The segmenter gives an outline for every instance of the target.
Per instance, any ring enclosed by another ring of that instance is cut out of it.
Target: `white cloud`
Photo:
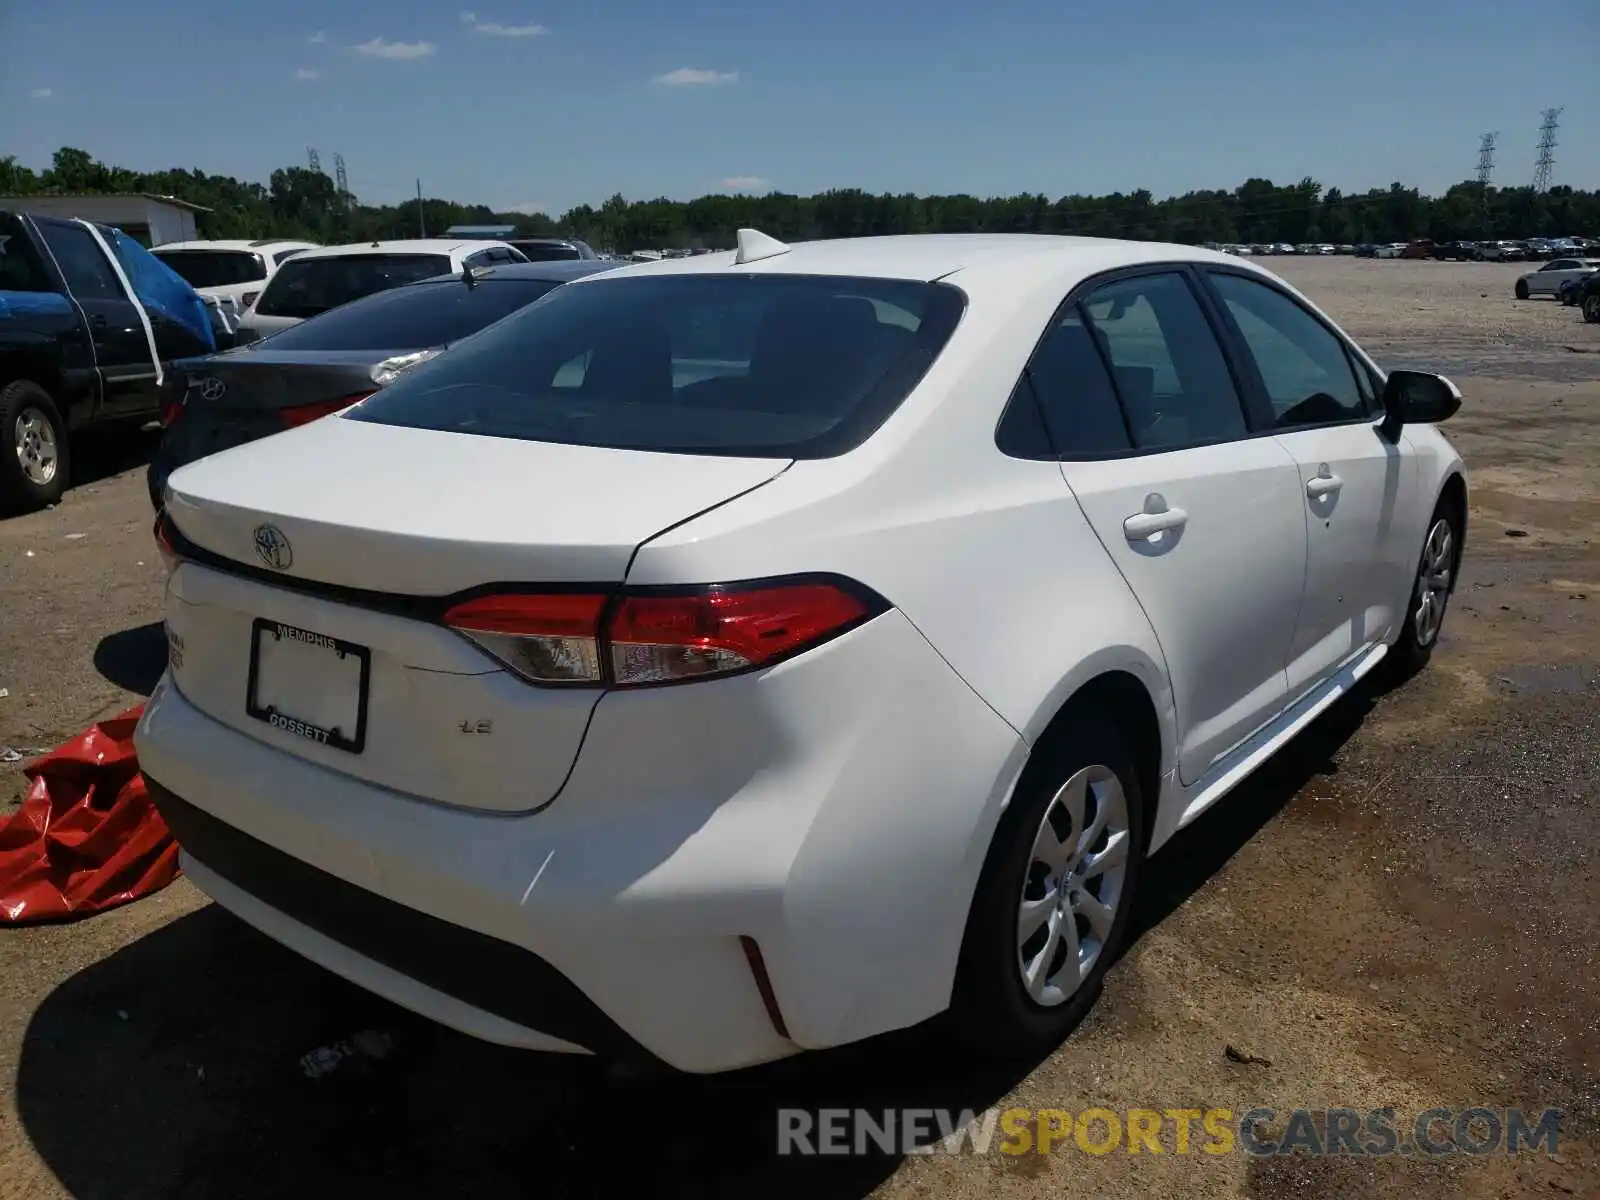
[[[320,78],[322,73],[317,69],[301,67],[294,72],[294,79],[301,81],[305,81],[314,80]]]
[[[771,186],[770,181],[762,177],[750,176],[734,176],[720,180],[720,186],[725,190],[739,192],[759,192],[768,190]]]
[[[31,90],[30,95],[32,99],[39,100],[45,100],[50,99],[53,95],[53,89],[46,87],[42,87]]]
[[[412,42],[394,42],[380,36],[352,47],[355,52],[367,56],[393,60],[414,60],[434,54],[436,49],[433,43],[424,41]]]
[[[736,82],[739,77],[738,72],[725,72],[684,67],[653,77],[652,82],[666,86],[676,87],[695,86],[716,86]]]
[[[327,36],[325,32],[318,30],[306,39],[310,44],[319,45],[326,42]]]
[[[475,12],[464,11],[460,14],[462,23],[476,33],[487,36],[506,38],[522,38],[540,36],[549,32],[546,27],[533,23],[511,25],[490,21],[479,21]]]

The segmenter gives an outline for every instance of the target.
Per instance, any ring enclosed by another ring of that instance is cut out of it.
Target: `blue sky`
[[[63,143],[131,168],[192,167],[264,181],[274,167],[303,164],[312,145],[331,174],[334,152],[343,153],[354,193],[370,203],[404,200],[420,175],[427,195],[558,213],[577,203],[772,187],[803,193],[853,185],[875,191],[1066,194],[1149,188],[1158,197],[1199,187],[1233,187],[1251,175],[1361,189],[1399,179],[1433,192],[1473,173],[1480,132],[1500,131],[1496,183],[1529,181],[1542,107],[1564,104],[1554,181],[1600,187],[1600,1],[1550,0],[1519,15],[1505,0],[1097,0],[987,0],[809,0],[769,6],[612,0],[469,0],[472,12],[410,0],[143,1],[137,4],[0,0],[0,151],[40,168]]]

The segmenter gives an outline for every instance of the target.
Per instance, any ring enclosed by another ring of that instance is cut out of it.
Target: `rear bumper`
[[[528,816],[462,810],[388,791],[258,742],[200,712],[165,678],[147,705],[136,738],[142,767],[203,888],[266,932],[356,982],[468,1033],[512,1044],[650,1056],[681,1070],[711,1073],[907,1027],[947,1007],[970,898],[1000,809],[1025,756],[1021,738],[963,683],[901,614],[893,611],[829,644],[767,672],[664,691],[610,693],[599,703],[568,783],[549,808]],[[744,936],[758,944],[788,1036],[778,1034],[743,949]]]

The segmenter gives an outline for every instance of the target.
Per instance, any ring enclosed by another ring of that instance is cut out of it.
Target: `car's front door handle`
[[[1323,467],[1321,473],[1306,482],[1306,492],[1313,500],[1338,491],[1342,488],[1342,478]]]
[[[1127,517],[1122,524],[1128,541],[1148,541],[1162,533],[1179,529],[1186,525],[1188,517],[1186,512],[1179,508],[1168,508],[1155,512],[1145,511]]]

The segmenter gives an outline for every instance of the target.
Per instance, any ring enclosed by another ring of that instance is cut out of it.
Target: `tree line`
[[[837,189],[817,194],[710,195],[691,200],[629,200],[617,193],[598,207],[579,205],[556,218],[430,198],[391,205],[362,204],[324,173],[297,166],[274,170],[265,185],[192,169],[140,172],[101,163],[80,149],[63,146],[41,172],[0,156],[0,194],[145,192],[174,196],[211,210],[197,215],[197,231],[204,238],[293,237],[329,244],[436,234],[455,224],[512,224],[521,235],[572,235],[605,249],[729,247],[738,227],[751,226],[784,240],[931,232],[1038,232],[1194,243],[1387,243],[1426,237],[1442,241],[1600,234],[1600,191],[1557,186],[1542,194],[1529,187],[1498,188],[1469,181],[1453,185],[1439,197],[1399,184],[1352,194],[1307,178],[1288,185],[1252,178],[1234,190],[1203,190],[1158,200],[1146,189],[1108,195],[924,196]]]

